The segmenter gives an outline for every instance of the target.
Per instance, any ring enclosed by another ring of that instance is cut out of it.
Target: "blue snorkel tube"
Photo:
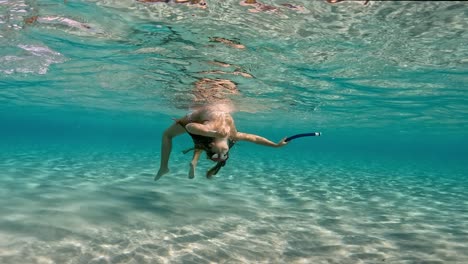
[[[294,139],[300,138],[303,137],[317,136],[321,136],[321,132],[313,132],[311,133],[307,133],[297,134],[286,138],[285,141],[286,142],[288,142]]]

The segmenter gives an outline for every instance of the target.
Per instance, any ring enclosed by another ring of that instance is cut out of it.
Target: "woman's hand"
[[[229,136],[230,135],[230,131],[228,127],[218,127],[217,129],[213,130],[213,137],[218,138],[225,138]]]
[[[288,137],[286,137],[284,138],[276,144],[276,147],[281,147],[289,143],[287,141],[286,143],[286,138]]]

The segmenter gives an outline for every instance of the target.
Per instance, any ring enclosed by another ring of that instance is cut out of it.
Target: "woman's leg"
[[[175,123],[165,130],[162,137],[161,156],[160,164],[160,168],[157,174],[154,179],[155,181],[162,177],[165,174],[169,172],[168,164],[170,155],[172,148],[172,140],[173,138],[186,132],[184,128],[179,124]]]
[[[192,160],[190,164],[189,177],[191,179],[193,179],[195,176],[195,170],[199,159],[201,154],[203,151],[200,149],[194,149],[194,152]]]

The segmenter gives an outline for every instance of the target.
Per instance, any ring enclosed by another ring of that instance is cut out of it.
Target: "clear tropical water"
[[[264,1],[280,8],[277,13],[252,13],[235,1],[209,1],[206,9],[173,4],[145,4],[134,1],[20,1],[0,0],[0,263],[468,263],[468,140],[466,132],[468,128],[468,8],[464,2],[372,2],[367,7],[358,2],[344,2],[333,6],[321,1],[293,0],[306,9],[300,13],[281,6],[284,1]],[[195,180],[187,179],[189,156],[180,152],[191,144],[188,136],[175,139],[169,174],[157,182],[152,181],[159,164],[160,136],[173,118],[184,115],[189,108],[194,82],[205,77],[230,79],[237,83],[240,95],[231,97],[239,111],[234,114],[239,130],[262,135],[275,141],[297,132],[322,131],[323,137],[298,139],[278,150],[241,142],[232,149],[230,161],[213,180],[208,180],[202,175],[212,164],[205,160],[200,161]],[[210,40],[211,36],[239,40],[247,49],[237,49]],[[234,73],[238,69],[255,77],[202,72],[219,70]],[[231,67],[225,68],[212,61],[230,63]]]

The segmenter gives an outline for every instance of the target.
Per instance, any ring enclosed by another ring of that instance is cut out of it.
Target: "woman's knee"
[[[163,132],[163,138],[166,139],[171,139],[175,137],[184,133],[185,131],[175,127],[171,126]]]

